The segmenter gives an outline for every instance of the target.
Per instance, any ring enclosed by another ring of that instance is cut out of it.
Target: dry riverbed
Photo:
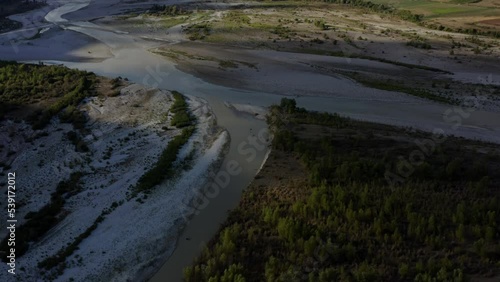
[[[75,172],[81,173],[80,183],[81,189],[67,198],[63,208],[64,216],[58,224],[31,246],[26,254],[18,259],[18,277],[22,277],[21,281],[44,279],[59,281],[119,281],[131,279],[164,259],[173,250],[179,230],[183,227],[178,223],[183,217],[187,206],[183,205],[206,180],[205,175],[210,171],[217,168],[228,137],[216,124],[215,118],[205,101],[190,96],[187,100],[190,110],[196,118],[196,131],[180,151],[175,164],[177,171],[174,179],[168,179],[147,194],[140,193],[135,197],[130,196],[133,186],[142,175],[155,164],[161,152],[173,138],[181,133],[181,129],[170,126],[172,115],[169,110],[174,100],[170,92],[131,84],[122,89],[121,94],[113,97],[100,96],[89,98],[79,107],[89,118],[84,131],[83,138],[76,144],[68,138],[75,129],[70,125],[55,120],[42,132],[32,131],[31,126],[21,122],[5,121],[0,124],[2,147],[10,149],[11,170],[17,172],[18,199],[19,211],[17,215],[20,226],[25,222],[25,214],[37,211],[50,202],[51,196],[59,182],[67,179]],[[42,271],[37,264],[75,242],[78,236],[94,224],[99,216],[105,216],[91,233],[66,260],[66,265],[60,273],[56,268],[49,271]],[[4,223],[0,236],[6,236]],[[88,147],[87,153],[81,150],[82,146]],[[0,275],[10,275],[5,270]],[[130,250],[134,250],[134,255],[130,257]]]
[[[337,79],[348,79],[372,88],[400,92],[443,103],[464,104],[472,98],[480,98],[482,109],[497,111],[498,107],[500,78],[497,71],[500,60],[500,44],[497,39],[433,30],[394,18],[370,13],[361,9],[322,3],[285,2],[273,3],[249,2],[245,3],[228,2],[207,4],[195,3],[177,6],[177,13],[148,13],[116,18],[101,19],[101,23],[123,28],[131,33],[146,34],[149,39],[165,45],[151,50],[176,62],[181,70],[198,76],[210,82],[226,86],[291,95],[308,95],[319,96],[345,94],[348,90],[332,87]],[[333,77],[328,83],[327,77]]]

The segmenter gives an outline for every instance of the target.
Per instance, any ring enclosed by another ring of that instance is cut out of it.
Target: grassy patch
[[[414,96],[427,99],[438,102],[442,103],[455,105],[458,102],[450,98],[441,96],[433,93],[428,90],[405,86],[399,82],[395,81],[383,81],[372,79],[361,78],[355,75],[350,75],[350,77],[354,79],[360,83],[368,87],[389,91],[402,92]]]
[[[488,7],[484,7],[472,5],[465,5],[481,2],[480,0],[454,0],[447,2],[427,0],[421,0],[417,1],[411,0],[371,0],[374,4],[389,6],[399,10],[403,9],[413,14],[418,13],[424,15],[419,22],[429,28],[443,30],[451,31],[469,34],[478,34],[499,38],[500,32],[497,30],[480,29],[476,27],[472,28],[468,27],[467,23],[463,23],[463,19],[470,17],[472,22],[475,18],[500,16],[500,10],[497,6],[491,5]],[[429,23],[430,20],[438,23]],[[458,21],[453,18],[461,19]]]
[[[257,69],[257,65],[249,62],[234,60],[225,60],[219,59],[215,57],[209,56],[203,56],[195,54],[191,54],[180,50],[169,49],[167,50],[159,50],[154,52],[158,54],[175,60],[179,60],[183,57],[193,60],[208,61],[218,63],[219,67],[223,69],[230,68],[238,68],[240,64],[245,66],[249,68]]]
[[[158,28],[167,29],[180,24],[188,22],[192,17],[194,13],[189,9],[182,6],[173,5],[169,6],[165,5],[155,5],[146,13],[141,15],[145,18],[139,23],[142,25],[150,25],[154,28]]]
[[[181,128],[192,125],[193,120],[194,120],[193,116],[189,113],[188,105],[183,95],[176,91],[172,91],[175,101],[170,110],[170,112],[174,113],[173,117],[171,121],[171,126],[174,126],[178,128]]]
[[[159,159],[152,169],[145,173],[139,180],[137,184],[134,189],[135,192],[147,192],[155,186],[162,183],[165,179],[174,174],[173,164],[177,158],[178,153],[182,147],[189,139],[196,129],[192,125],[182,130],[181,136],[179,135],[170,140],[166,148],[162,153]]]
[[[244,13],[239,11],[231,11],[229,12],[224,14],[223,19],[224,24],[227,28],[231,29],[233,28],[237,28],[243,25],[249,25],[250,23],[250,17]]]
[[[161,28],[166,29],[176,26],[180,24],[186,23],[188,21],[189,17],[173,17],[171,18],[163,18],[158,22],[161,26]]]
[[[289,38],[292,32],[292,30],[287,26],[279,25],[275,27],[270,31],[270,32],[280,37],[280,38],[287,39]]]
[[[428,42],[424,41],[415,40],[411,40],[405,45],[411,46],[416,48],[427,49],[431,49],[432,47]]]
[[[193,41],[197,40],[201,40],[210,35],[211,29],[211,27],[210,23],[205,22],[203,23],[199,23],[193,24],[187,27],[186,30],[189,39]]]
[[[154,166],[142,176],[141,176],[133,190],[134,194],[141,192],[147,192],[167,178],[173,176],[175,172],[174,169],[174,163],[180,150],[189,139],[195,130],[195,127],[191,125],[192,119],[188,112],[187,104],[184,99],[186,99],[179,93],[174,91],[174,97],[176,101],[172,106],[172,110],[175,114],[171,124],[180,127],[184,127],[180,135],[175,136],[172,140],[171,139]],[[177,122],[173,122],[177,115]]]

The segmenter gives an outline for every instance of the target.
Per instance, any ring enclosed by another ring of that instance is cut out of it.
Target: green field
[[[440,2],[428,0],[371,0],[373,3],[390,5],[396,8],[410,10],[416,13],[420,13],[425,15],[427,19],[430,19],[440,17],[461,17],[484,16],[500,16],[500,9],[492,7],[478,6],[471,4],[466,4],[469,2],[475,2],[468,0],[456,0],[448,2]]]

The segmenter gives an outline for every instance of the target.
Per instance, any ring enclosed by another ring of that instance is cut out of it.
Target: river
[[[112,77],[122,76],[134,82],[164,89],[176,90],[188,95],[198,96],[206,100],[216,115],[218,124],[227,130],[231,138],[230,147],[222,166],[224,170],[228,162],[237,163],[243,171],[231,177],[227,188],[221,189],[217,196],[211,199],[208,205],[190,220],[179,239],[175,251],[156,274],[152,277],[150,281],[182,281],[182,269],[192,261],[200,251],[202,246],[214,235],[220,225],[226,218],[228,210],[236,206],[243,190],[247,187],[264,161],[268,150],[255,150],[255,156],[250,162],[238,147],[267,127],[265,122],[254,118],[250,115],[235,112],[224,105],[224,102],[268,106],[279,101],[284,96],[260,92],[245,91],[211,84],[189,74],[184,73],[176,69],[174,64],[162,57],[149,52],[148,49],[156,47],[158,43],[147,42],[135,36],[114,30],[86,21],[72,21],[67,15],[96,3],[89,0],[72,1],[68,0],[59,7],[49,12],[45,18],[49,22],[66,30],[71,30],[91,37],[108,46],[113,56],[101,62],[53,62],[64,64],[69,67],[89,70],[101,75]],[[312,110],[335,112],[366,120],[408,126],[412,126],[431,131],[437,129],[457,135],[472,136],[489,140],[498,138],[498,134],[492,136],[492,132],[499,128],[497,122],[500,118],[499,114],[477,111],[462,120],[462,126],[456,127],[442,118],[448,110],[454,112],[452,107],[425,101],[416,103],[404,103],[396,101],[375,101],[320,97],[301,97],[296,99],[299,106]]]

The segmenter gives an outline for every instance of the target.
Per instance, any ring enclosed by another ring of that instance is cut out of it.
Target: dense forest
[[[193,264],[184,271],[185,281],[438,281],[465,281],[479,277],[499,277],[500,263],[500,204],[498,186],[500,176],[495,174],[500,166],[499,147],[495,145],[451,137],[429,146],[432,135],[419,131],[351,120],[337,115],[309,112],[295,106],[295,100],[283,99],[281,105],[272,107],[267,121],[274,132],[273,149],[267,163],[244,194],[238,207],[232,211],[220,230]],[[404,174],[408,158],[413,158],[414,169]],[[414,155],[419,149],[425,155],[417,164]],[[295,179],[301,172],[305,175],[303,180]]]
[[[82,128],[86,118],[76,109],[77,105],[85,98],[95,94],[94,87],[97,80],[96,76],[92,73],[77,70],[73,70],[62,66],[50,66],[22,64],[11,62],[0,61],[0,121],[7,116],[15,119],[19,117],[26,119],[31,123],[34,129],[40,129],[46,126],[54,116],[61,114],[62,121],[73,123],[76,128]]]

